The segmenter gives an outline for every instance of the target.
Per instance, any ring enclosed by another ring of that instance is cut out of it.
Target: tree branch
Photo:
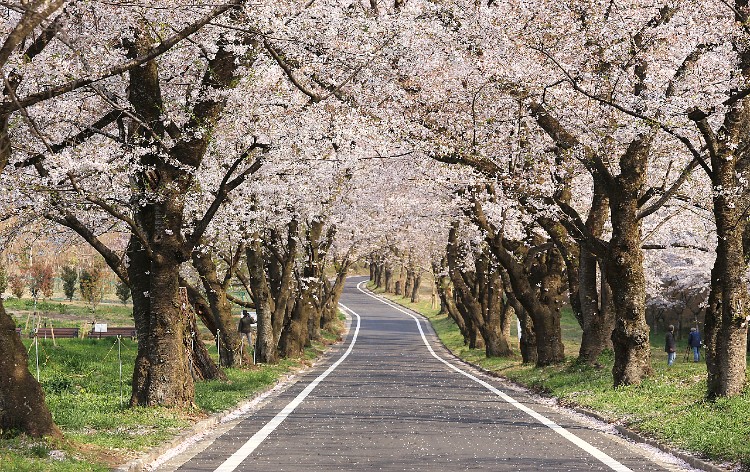
[[[23,107],[28,107],[40,102],[62,95],[80,88],[123,73],[148,62],[165,53],[181,41],[199,30],[213,19],[232,9],[242,5],[245,0],[232,0],[226,4],[215,7],[206,16],[182,29],[176,34],[169,37],[157,45],[149,49],[145,54],[117,65],[93,77],[75,79],[68,82],[27,96],[18,100],[18,103],[5,101],[0,104],[0,115],[16,111]]]

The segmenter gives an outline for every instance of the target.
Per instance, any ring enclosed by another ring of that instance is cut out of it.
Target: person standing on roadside
[[[674,336],[674,325],[669,325],[668,330],[665,337],[665,351],[668,355],[667,360],[669,366],[672,366],[676,358],[676,342]]]
[[[253,347],[252,338],[252,332],[256,322],[247,310],[242,310],[242,316],[239,322],[238,329],[241,335],[247,338],[248,343],[249,347]]]
[[[702,341],[700,333],[695,327],[692,327],[689,335],[688,342],[689,346],[692,348],[694,361],[696,363],[700,361],[700,348],[702,345]]]

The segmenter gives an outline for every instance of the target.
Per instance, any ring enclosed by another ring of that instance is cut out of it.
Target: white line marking
[[[302,402],[317,386],[324,379],[346,359],[351,352],[356,342],[360,326],[360,316],[356,313],[341,304],[338,304],[343,308],[348,311],[357,318],[357,323],[351,343],[346,352],[333,364],[324,372],[314,380],[288,404],[271,420],[257,432],[242,446],[223,463],[215,469],[215,472],[229,472],[233,471],[266,439]]]
[[[401,307],[391,302],[364,291],[360,286],[367,281],[363,281],[356,286],[362,293],[375,299],[413,318],[417,324],[419,331],[424,343],[427,347],[432,356],[453,370],[480,384],[516,408],[526,413],[605,464],[613,470],[620,472],[632,472],[630,469],[608,455],[549,419],[528,407],[486,382],[469,373],[462,370],[438,356],[433,349],[426,338],[419,318],[401,308]]]

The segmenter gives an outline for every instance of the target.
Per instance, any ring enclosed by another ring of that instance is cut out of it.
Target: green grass
[[[35,441],[24,438],[0,439],[0,470],[7,472],[31,472],[46,471],[67,472],[101,472],[110,470],[110,468],[102,464],[96,464],[80,458],[75,450],[64,445],[55,451],[63,451],[62,460],[57,460],[49,455],[53,450],[48,442],[39,440]]]
[[[471,350],[466,347],[455,323],[445,315],[439,315],[427,303],[413,304],[401,297],[387,294],[388,298],[423,314],[430,320],[441,341],[459,357],[537,391],[556,397],[562,404],[581,407],[594,411],[611,421],[617,421],[645,435],[676,447],[696,453],[710,459],[741,464],[750,468],[750,392],[732,399],[721,399],[714,402],[705,401],[706,383],[706,364],[683,361],[684,341],[679,347],[676,365],[668,368],[663,347],[663,333],[651,336],[653,375],[640,385],[613,388],[611,370],[613,363],[613,353],[605,352],[599,359],[601,368],[577,364],[576,359],[580,343],[581,330],[569,309],[563,313],[562,328],[566,357],[564,364],[541,368],[523,364],[519,355],[509,358],[486,358],[483,350]],[[517,345],[517,337],[512,340]]]
[[[108,470],[173,437],[211,413],[230,409],[256,393],[274,384],[281,376],[307,365],[324,351],[325,346],[339,338],[339,333],[324,333],[323,343],[314,343],[300,359],[285,359],[276,364],[224,370],[229,381],[209,381],[196,383],[195,408],[187,410],[159,408],[127,408],[131,392],[130,384],[138,343],[123,338],[119,354],[123,364],[123,379],[120,383],[117,340],[111,338],[99,339],[58,339],[56,347],[51,340],[38,340],[40,381],[55,422],[63,431],[65,440],[53,443],[22,438],[0,438],[0,471],[99,471]],[[29,370],[36,376],[36,347],[31,340],[23,339],[29,353]],[[65,460],[52,460],[49,453],[52,449],[63,449]],[[216,345],[208,344],[209,353],[215,357]]]

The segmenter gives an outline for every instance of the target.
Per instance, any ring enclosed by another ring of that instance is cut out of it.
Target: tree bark
[[[167,200],[156,205],[155,218],[156,223],[150,274],[151,283],[149,293],[151,313],[151,321],[149,335],[149,381],[145,391],[145,402],[141,406],[169,406],[184,407],[192,405],[194,397],[194,385],[184,345],[186,322],[182,316],[178,295],[179,283],[179,267],[181,263],[175,256],[181,249],[180,243],[167,232],[168,227],[164,223],[174,215],[181,214],[181,210],[173,207],[174,201]],[[172,222],[172,231],[180,232],[182,227]]]
[[[247,244],[246,251],[247,264],[253,300],[256,306],[256,311],[258,328],[256,340],[256,363],[276,363],[278,359],[277,345],[275,339],[272,318],[273,309],[270,291],[265,271],[265,262],[259,234],[254,234],[251,242]]]
[[[614,386],[638,384],[652,373],[649,331],[645,316],[645,277],[643,269],[643,253],[641,247],[641,225],[638,217],[639,201],[645,183],[647,162],[653,134],[634,140],[620,159],[620,174],[607,184],[611,187],[608,192],[612,226],[612,236],[607,248],[605,259],[606,276],[612,291],[616,319],[615,328],[612,334],[615,356],[613,371]]]
[[[305,346],[309,339],[308,330],[308,321],[312,316],[312,311],[315,309],[311,291],[303,290],[297,298],[289,322],[282,332],[279,343],[279,349],[282,357],[287,358],[299,357],[303,355]]]
[[[211,380],[228,380],[223,371],[215,363],[209,354],[205,344],[200,339],[195,315],[189,305],[182,307],[182,314],[186,321],[183,336],[184,349],[188,357],[188,365],[190,373],[194,381]]]
[[[333,333],[338,322],[338,309],[339,301],[342,295],[347,275],[351,263],[348,259],[336,264],[336,280],[332,283],[326,279],[324,282],[327,287],[322,320],[322,329]]]
[[[473,207],[469,213],[477,225],[486,232],[485,240],[492,253],[503,268],[510,290],[506,289],[506,294],[510,292],[523,308],[523,310],[516,309],[516,314],[528,326],[532,325],[523,317],[528,316],[533,322],[537,354],[536,365],[543,366],[564,362],[564,349],[560,324],[562,296],[565,291],[564,285],[564,261],[560,251],[551,244],[540,244],[531,251],[522,244],[507,242],[501,233],[487,220],[479,200],[473,198]],[[511,250],[520,252],[512,254]],[[519,258],[524,264],[519,263]]]
[[[212,252],[193,251],[192,262],[199,275],[206,294],[215,326],[220,335],[220,348],[219,357],[221,366],[230,367],[238,366],[243,362],[248,363],[247,355],[243,360],[240,351],[242,340],[237,329],[237,325],[232,315],[231,306],[227,298],[227,285],[218,279],[218,269],[212,257]]]
[[[443,258],[441,264],[433,263],[433,271],[437,288],[437,292],[441,302],[441,306],[445,307],[445,312],[456,324],[464,340],[464,344],[468,346],[469,340],[469,333],[465,322],[456,304],[449,276],[443,274],[443,269],[447,264],[447,259]]]
[[[579,296],[581,311],[581,318],[579,322],[583,331],[579,353],[578,361],[587,364],[593,364],[597,362],[599,356],[605,349],[612,348],[611,334],[614,328],[614,316],[607,302],[607,296],[606,277],[602,277],[602,291],[600,296],[597,281],[597,270],[598,260],[585,244],[579,243]],[[594,185],[594,193],[586,225],[593,237],[600,237],[608,217],[608,200],[596,178]]]
[[[460,263],[461,258],[458,237],[458,224],[454,222],[449,232],[449,241],[446,252],[450,278],[461,301],[459,308],[464,316],[467,327],[476,327],[482,337],[487,357],[508,356],[512,354],[508,340],[504,335],[500,318],[501,308],[502,287],[499,272],[492,266],[487,253],[475,253],[475,271],[470,275],[461,270]],[[473,336],[469,330],[470,340]]]
[[[401,296],[405,296],[406,292],[405,288],[406,278],[406,268],[402,265],[399,272],[399,277],[395,284],[395,294]]]
[[[54,423],[50,412],[45,402],[44,393],[40,385],[29,371],[26,350],[15,330],[15,322],[6,312],[0,299],[0,431],[4,432],[13,431],[18,431],[36,438],[47,437],[61,438],[62,434]]]
[[[196,315],[215,338],[217,333],[217,329],[210,304],[200,292],[191,284],[183,278],[180,278],[180,286],[185,287],[187,291],[190,303],[195,309]]]
[[[129,262],[127,269],[129,279],[131,283],[131,292],[133,307],[133,315],[138,339],[137,348],[132,384],[132,392],[130,402],[131,406],[143,405],[147,403],[146,392],[150,383],[150,359],[149,354],[150,344],[151,322],[150,298],[148,297],[150,289],[150,277],[143,277],[150,269],[150,258],[137,237],[131,236],[126,252]]]
[[[419,296],[419,291],[421,284],[421,274],[418,270],[414,271],[413,284],[411,292],[411,303],[415,303],[419,302],[420,297]]]
[[[394,288],[393,271],[392,264],[386,260],[384,269],[384,273],[385,293],[394,293]]]
[[[716,258],[711,274],[711,287],[705,319],[705,336],[707,371],[707,397],[711,399],[736,396],[742,393],[746,380],[746,360],[749,316],[747,282],[745,276],[746,267],[743,237],[747,224],[746,209],[750,200],[747,189],[740,196],[728,190],[742,188],[739,177],[745,174],[750,163],[750,157],[736,150],[746,148],[747,134],[750,129],[750,105],[743,100],[730,109],[725,117],[723,129],[716,136],[711,132],[705,117],[696,121],[699,128],[708,140],[711,157],[713,196],[713,210],[717,232]],[[743,74],[747,77],[750,73],[750,65],[744,64]],[[744,52],[743,60],[750,63],[750,54]]]
[[[385,284],[385,262],[381,259],[378,264],[376,275],[376,288],[384,288]]]

